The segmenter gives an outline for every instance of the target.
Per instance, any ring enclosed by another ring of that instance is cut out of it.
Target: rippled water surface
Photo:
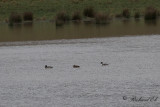
[[[41,41],[38,45],[10,46],[1,46],[0,49],[0,107],[159,107],[160,103],[160,55],[160,35],[150,35],[148,36],[124,37],[92,39],[63,40],[41,45]],[[133,101],[130,99],[135,98],[147,98],[158,97],[157,101]],[[53,69],[44,69],[45,64],[53,66]],[[100,61],[110,64],[107,66],[101,66]],[[75,63],[81,67],[76,69],[72,67]]]

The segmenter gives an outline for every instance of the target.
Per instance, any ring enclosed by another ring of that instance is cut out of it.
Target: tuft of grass
[[[126,18],[130,18],[130,13],[129,9],[125,8],[127,9],[123,9],[122,14],[122,16]]]
[[[31,12],[24,12],[23,15],[23,20],[26,21],[33,21],[33,13]]]
[[[144,16],[145,20],[155,20],[157,18],[158,14],[158,12],[156,8],[152,7],[147,7],[145,10],[145,18]]]
[[[93,7],[87,7],[83,10],[83,14],[84,16],[93,18],[95,14],[95,11]]]
[[[75,11],[77,12],[74,12],[72,16],[72,20],[81,20],[82,19],[81,14],[79,11]]]
[[[65,22],[70,20],[70,17],[66,12],[62,11],[60,12],[56,15],[56,26],[60,26],[64,25]]]
[[[109,20],[110,19],[108,14],[102,13],[97,13],[95,16],[96,25],[97,24],[106,24]]]
[[[135,12],[134,17],[136,19],[140,18],[140,13],[139,12]]]
[[[9,25],[13,25],[15,23],[21,23],[22,22],[22,18],[20,14],[16,13],[14,13],[12,12],[9,18]]]
[[[56,16],[56,20],[63,21],[65,22],[70,20],[70,17],[66,12],[63,11],[59,12]]]

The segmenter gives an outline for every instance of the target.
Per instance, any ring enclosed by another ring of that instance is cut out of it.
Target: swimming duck
[[[110,65],[102,62],[101,62],[102,66],[105,66]]]
[[[73,68],[79,68],[81,66],[77,65],[73,65]]]
[[[45,69],[49,68],[53,68],[54,67],[45,65]]]

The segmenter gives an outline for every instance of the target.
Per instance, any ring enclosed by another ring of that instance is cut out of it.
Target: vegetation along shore
[[[14,21],[17,22],[22,22],[22,20],[56,20],[56,25],[60,25],[66,21],[71,20],[80,20],[85,19],[89,17],[94,19],[96,23],[105,23],[113,17],[123,17],[127,18],[132,17],[138,18],[142,16],[146,19],[157,19],[155,18],[159,15],[160,5],[160,1],[158,0],[0,0],[0,21],[4,21],[8,22],[11,21],[11,25]],[[18,18],[20,19],[15,19],[13,18]]]

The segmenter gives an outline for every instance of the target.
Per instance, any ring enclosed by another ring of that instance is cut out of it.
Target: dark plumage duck
[[[80,68],[80,66],[78,65],[73,65],[73,68]]]
[[[105,66],[110,65],[102,62],[101,62],[102,66]]]
[[[54,67],[46,65],[45,64],[45,69],[50,68],[50,69]]]

